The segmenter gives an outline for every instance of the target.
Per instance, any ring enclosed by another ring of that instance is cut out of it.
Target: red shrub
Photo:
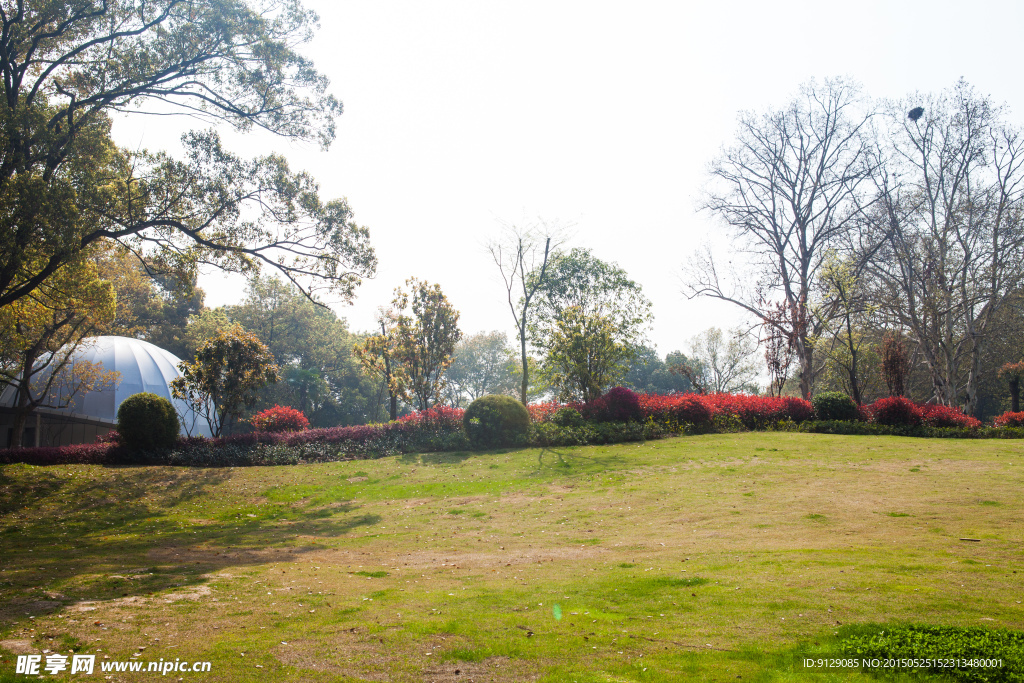
[[[624,422],[635,421],[643,417],[637,394],[627,388],[619,386],[611,389],[605,394],[590,404],[590,409],[595,419],[605,422]]]
[[[947,427],[976,428],[982,426],[980,421],[975,418],[965,415],[961,408],[931,404],[927,404],[919,407],[925,424],[935,427]]]
[[[872,419],[875,423],[891,426],[917,426],[921,424],[923,419],[922,411],[910,400],[901,396],[896,396],[879,399],[872,404],[870,408]]]
[[[802,422],[813,418],[813,408],[810,402],[794,397],[779,397],[757,396],[742,394],[720,394],[708,395],[704,397],[714,417],[734,416],[748,429],[756,430],[766,428],[780,421],[788,419],[797,422]]]
[[[40,447],[0,450],[0,464],[23,463],[40,466],[72,464],[110,464],[114,462],[119,449],[118,445],[107,443],[95,443],[91,444],[79,444],[55,447]]]
[[[257,432],[269,432],[273,433],[302,431],[309,428],[309,421],[300,410],[290,407],[276,405],[253,416],[249,421]]]
[[[535,423],[548,422],[552,415],[563,406],[557,402],[548,402],[527,405],[527,409],[530,414],[531,421]]]
[[[1020,412],[1006,412],[996,418],[994,423],[996,427],[1024,427],[1024,411]]]
[[[447,406],[437,406],[424,411],[418,411],[398,418],[399,423],[428,428],[448,428],[458,430],[462,429],[464,409]]]

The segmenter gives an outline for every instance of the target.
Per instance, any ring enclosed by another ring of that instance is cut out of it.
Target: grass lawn
[[[180,659],[213,662],[210,674],[96,674],[95,680],[515,682],[874,680],[861,673],[812,674],[798,669],[798,652],[832,652],[844,626],[897,622],[1024,628],[1024,442],[747,433],[679,438],[618,446],[422,455],[308,466],[199,469],[162,467],[0,466],[0,649],[0,681],[13,681],[15,652],[97,653],[97,661]]]

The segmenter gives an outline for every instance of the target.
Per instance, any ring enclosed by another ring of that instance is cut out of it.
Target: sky
[[[582,247],[623,268],[653,303],[654,323],[649,337],[661,354],[686,347],[689,339],[710,326],[728,327],[746,320],[734,306],[707,299],[687,300],[682,293],[683,264],[706,241],[723,256],[731,245],[723,225],[697,209],[711,159],[735,137],[738,112],[783,107],[808,80],[842,76],[857,81],[871,98],[902,98],[913,92],[939,92],[962,78],[1010,109],[1010,120],[1018,124],[1024,114],[1024,84],[1019,74],[1019,32],[1024,24],[1024,2],[898,1],[843,3],[782,1],[652,2],[305,0],[320,16],[320,30],[302,50],[331,81],[331,90],[344,104],[335,141],[328,151],[263,135],[222,132],[230,149],[249,156],[276,150],[319,180],[322,198],[346,197],[359,223],[368,227],[380,263],[376,276],[361,286],[354,304],[333,307],[357,332],[372,329],[377,308],[390,302],[393,289],[412,276],[438,283],[460,313],[464,334],[500,329],[514,339],[514,326],[500,275],[485,246],[500,237],[503,223],[522,226],[541,221],[566,227],[567,247]],[[114,136],[124,146],[174,150],[178,136],[196,122],[139,116],[116,122]],[[235,303],[243,296],[244,280],[204,275],[208,306]]]

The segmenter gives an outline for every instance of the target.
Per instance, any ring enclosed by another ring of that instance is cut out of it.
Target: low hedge
[[[989,629],[978,627],[907,625],[865,626],[856,627],[855,632],[840,639],[840,648],[843,656],[861,660],[872,659],[894,661],[897,665],[884,669],[887,675],[930,673],[969,683],[1018,683],[1024,679],[1024,633],[1007,629]],[[1000,666],[971,666],[970,662],[978,660],[999,660]],[[907,662],[931,663],[930,666],[908,667]],[[954,667],[949,662],[965,662]]]

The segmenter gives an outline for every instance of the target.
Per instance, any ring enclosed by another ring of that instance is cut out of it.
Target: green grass
[[[610,446],[393,457],[381,460],[270,468],[0,467],[0,639],[11,647],[90,652],[125,660],[145,645],[143,659],[184,657],[214,662],[210,681],[425,681],[471,680],[554,682],[872,680],[861,672],[810,673],[799,666],[805,653],[837,653],[844,633],[858,625],[895,623],[1022,628],[1024,445],[1014,441],[968,441],[749,432]],[[0,681],[12,680],[13,655],[0,655]]]

